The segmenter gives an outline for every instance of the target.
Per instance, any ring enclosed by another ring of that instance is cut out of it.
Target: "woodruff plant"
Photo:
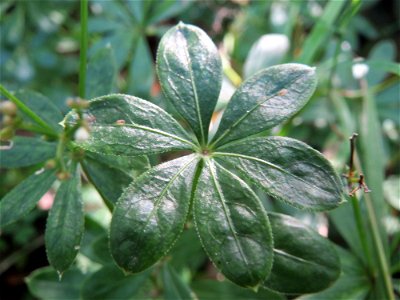
[[[57,148],[53,144],[36,141],[40,145],[53,149],[46,154],[45,159],[50,157],[55,150],[63,170],[69,170],[70,178],[62,181],[48,218],[46,233],[46,248],[50,264],[61,273],[71,265],[79,249],[84,228],[82,205],[80,193],[80,164],[89,178],[99,190],[107,186],[102,195],[107,201],[116,196],[129,179],[118,168],[106,167],[112,181],[101,179],[102,168],[119,161],[121,157],[132,157],[131,161],[140,160],[146,155],[175,151],[181,151],[187,154],[179,158],[157,165],[140,176],[124,190],[117,203],[106,202],[113,211],[110,232],[110,250],[115,262],[127,272],[139,272],[150,267],[169,251],[179,236],[188,218],[192,218],[204,249],[217,268],[229,279],[239,285],[256,289],[261,285],[283,293],[310,293],[326,288],[339,274],[339,260],[331,245],[324,239],[291,217],[266,212],[253,188],[258,187],[271,196],[299,208],[321,211],[335,208],[342,201],[341,181],[327,160],[318,152],[300,141],[283,137],[267,137],[262,133],[288,119],[304,106],[316,87],[315,69],[299,64],[288,64],[271,67],[257,73],[242,84],[232,97],[222,117],[219,127],[214,136],[209,136],[210,121],[220,92],[222,77],[221,61],[215,46],[208,36],[197,27],[180,23],[168,31],[162,39],[157,54],[157,72],[164,96],[172,103],[184,122],[183,126],[161,108],[147,101],[131,96],[119,94],[102,96],[91,101],[87,110],[77,109],[68,114],[63,123],[65,127]],[[0,202],[1,227],[13,222],[29,211],[52,184],[56,171],[50,168],[25,180]],[[90,133],[89,137],[70,143],[71,136],[87,122]],[[14,150],[26,146],[27,140],[15,139]],[[63,147],[72,154],[65,158]],[[28,201],[21,195],[29,195]]]
[[[165,111],[149,102],[127,95],[109,95],[95,99],[90,104],[86,118],[90,121],[91,138],[77,145],[87,151],[113,155],[135,156],[181,150],[192,153],[156,166],[135,180],[124,192],[115,207],[110,230],[110,246],[112,255],[118,265],[128,272],[139,272],[153,265],[170,249],[179,236],[191,212],[201,242],[210,259],[227,278],[242,286],[257,287],[269,276],[275,255],[283,253],[274,250],[273,235],[268,217],[250,182],[272,196],[297,207],[313,210],[324,210],[336,207],[342,200],[340,180],[327,160],[318,152],[301,142],[290,138],[256,136],[262,132],[280,124],[302,108],[314,91],[316,84],[315,69],[299,64],[285,64],[266,69],[258,73],[242,84],[232,97],[224,113],[219,127],[214,137],[208,136],[210,121],[220,92],[222,77],[221,61],[216,48],[208,36],[197,27],[180,23],[165,34],[160,43],[157,55],[157,70],[163,93],[186,122],[188,130],[183,127]],[[73,124],[77,117],[74,113],[67,118],[67,124]]]

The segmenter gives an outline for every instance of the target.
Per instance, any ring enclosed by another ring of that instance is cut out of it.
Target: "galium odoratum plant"
[[[300,141],[283,137],[268,137],[256,135],[285,121],[302,108],[313,93],[316,86],[315,68],[299,64],[284,64],[262,70],[243,83],[232,97],[225,111],[215,136],[210,139],[208,131],[210,122],[220,91],[222,79],[221,61],[215,46],[209,37],[197,27],[180,23],[165,34],[160,43],[157,55],[157,71],[163,93],[188,125],[189,131],[183,128],[177,121],[161,108],[147,101],[131,96],[119,94],[103,96],[92,100],[85,116],[90,122],[90,138],[76,145],[86,151],[112,155],[138,156],[182,150],[192,153],[156,166],[143,174],[125,190],[114,208],[110,231],[110,249],[115,262],[127,272],[139,272],[151,266],[167,253],[179,236],[189,215],[192,214],[199,238],[206,252],[214,264],[227,278],[241,286],[256,288],[270,275],[274,257],[285,255],[283,250],[274,250],[274,239],[268,216],[260,200],[249,183],[259,187],[271,196],[299,208],[318,211],[335,208],[342,200],[340,180],[327,160],[318,152]],[[66,119],[66,124],[73,124],[78,116],[72,112]]]

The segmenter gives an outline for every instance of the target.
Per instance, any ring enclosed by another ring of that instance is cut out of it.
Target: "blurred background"
[[[348,139],[353,132],[359,132],[357,146],[362,168],[381,227],[391,263],[396,292],[399,296],[400,273],[400,97],[399,68],[400,1],[368,0],[364,1],[318,0],[273,1],[227,0],[207,1],[203,0],[133,1],[90,1],[88,77],[104,72],[113,91],[137,96],[157,104],[176,115],[161,93],[155,72],[155,60],[158,43],[165,32],[180,21],[198,26],[208,33],[217,46],[223,59],[224,75],[223,87],[213,120],[215,130],[220,115],[232,94],[242,81],[263,68],[282,63],[299,62],[316,67],[319,81],[317,90],[307,105],[296,115],[283,125],[273,129],[269,134],[293,137],[305,142],[322,152],[332,163],[339,173],[345,173],[350,151]],[[18,223],[2,230],[0,238],[0,294],[2,299],[76,299],[84,279],[83,295],[90,295],[111,277],[115,279],[114,288],[110,288],[110,298],[115,287],[135,299],[168,297],[170,290],[162,283],[175,276],[202,299],[286,299],[267,290],[256,294],[233,285],[223,279],[205,256],[191,223],[167,258],[174,269],[168,273],[153,268],[149,278],[127,280],[111,266],[107,246],[107,230],[110,214],[93,186],[87,182],[82,186],[87,216],[84,243],[74,268],[66,273],[62,284],[57,281],[47,262],[43,238],[47,212],[55,195],[51,190],[41,199],[37,208]],[[27,89],[46,95],[63,114],[68,113],[67,99],[78,95],[80,21],[79,16],[79,1],[17,1],[3,0],[0,4],[0,82],[10,90]],[[260,196],[268,210],[290,214],[306,223],[347,251],[346,257],[354,260],[353,267],[363,261],[350,206],[346,204],[328,214],[315,214],[297,210],[277,202],[260,192]],[[0,197],[4,195],[39,166],[8,168],[0,165]],[[352,281],[351,276],[344,279],[348,287],[339,287],[352,292],[347,299],[373,299],[374,289],[368,281]],[[149,164],[154,164],[169,157],[152,157]],[[17,135],[30,135],[22,128],[16,128]],[[335,299],[322,295],[319,299]]]

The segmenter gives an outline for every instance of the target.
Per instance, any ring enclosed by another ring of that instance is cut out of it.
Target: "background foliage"
[[[334,165],[338,173],[347,173],[350,150],[348,138],[353,132],[358,132],[355,168],[364,175],[371,193],[357,193],[358,200],[349,197],[343,206],[326,214],[295,210],[271,199],[260,191],[259,196],[268,210],[291,215],[323,234],[336,244],[342,266],[340,278],[331,288],[314,295],[302,295],[300,299],[370,299],[389,298],[387,288],[389,279],[398,298],[400,282],[400,225],[399,221],[400,183],[400,147],[399,42],[399,1],[247,1],[89,1],[89,44],[86,88],[88,99],[113,91],[130,94],[148,99],[178,116],[162,96],[155,74],[155,52],[162,35],[180,20],[199,26],[211,36],[223,58],[224,80],[218,108],[222,110],[233,91],[243,80],[263,67],[288,62],[298,62],[316,66],[319,82],[315,94],[303,110],[281,126],[272,129],[273,134],[300,139],[322,152]],[[280,294],[264,289],[257,294],[233,285],[222,277],[208,260],[199,243],[192,224],[188,224],[182,237],[162,263],[139,275],[124,276],[112,263],[107,247],[107,236],[110,214],[101,198],[116,200],[124,187],[135,177],[154,164],[173,158],[166,155],[154,156],[134,162],[120,161],[117,167],[111,167],[105,157],[89,157],[83,171],[93,184],[84,177],[82,184],[85,215],[85,233],[80,251],[73,268],[65,272],[60,283],[55,271],[48,266],[44,245],[46,199],[42,199],[32,212],[16,223],[1,228],[0,250],[1,294],[23,299],[110,298],[148,298],[187,299],[196,295],[201,299],[283,299],[297,296]],[[77,1],[5,1],[0,4],[0,66],[1,84],[21,99],[54,129],[68,110],[67,100],[78,95],[80,20],[80,7]],[[13,146],[21,156],[0,152],[1,180],[0,192],[2,196],[54,157],[57,150],[54,135],[44,140],[26,116],[18,112],[12,124],[8,124],[4,113],[2,117],[2,130],[9,127],[16,136]],[[121,179],[118,186],[108,188],[99,170]],[[366,237],[360,234],[359,226],[378,230],[366,230]],[[52,201],[57,183],[46,196]],[[376,246],[374,236],[380,236],[382,249]],[[39,181],[47,190],[45,172]],[[271,33],[282,34],[279,41],[273,36],[263,36]],[[390,269],[382,271],[382,258]],[[354,210],[360,209],[357,219]]]

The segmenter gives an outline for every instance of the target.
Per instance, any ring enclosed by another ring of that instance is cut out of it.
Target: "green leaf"
[[[55,157],[56,147],[56,143],[47,142],[41,139],[29,137],[17,136],[12,139],[12,147],[8,149],[0,149],[0,168],[16,168],[28,166],[43,162],[50,158]]]
[[[136,177],[148,170],[149,170],[151,166],[149,160],[147,156],[136,156],[133,160],[131,157],[111,155],[106,155],[99,153],[89,152],[85,154],[88,157],[104,164],[108,165],[109,167],[116,168],[126,173],[132,177]]]
[[[190,149],[195,146],[190,140],[188,135],[176,120],[159,107],[147,101],[132,96],[117,94],[97,98],[90,102],[90,106],[87,112],[87,117],[90,122],[90,138],[86,141],[77,145],[89,151],[112,155],[134,156],[176,150]],[[67,116],[67,123],[74,121],[70,119],[76,118],[76,114]],[[118,124],[118,122],[123,122],[123,124]]]
[[[108,207],[113,208],[117,202],[123,191],[134,179],[126,173],[119,169],[108,165],[98,160],[93,159],[88,156],[86,156],[82,163],[83,168],[90,181],[95,187],[99,192],[103,199],[105,200]]]
[[[274,261],[270,276],[264,283],[264,287],[286,294],[300,294],[317,292],[326,288],[332,284],[338,277],[340,273],[340,263],[339,258],[335,250],[328,240],[319,235],[319,234],[296,219],[286,215],[272,213],[268,214],[272,229],[274,240]]]
[[[63,275],[62,280],[60,280],[59,276],[53,268],[49,267],[45,267],[36,270],[29,275],[25,280],[31,294],[39,299],[79,299],[81,286],[85,277],[80,270],[76,269],[67,270]]]
[[[87,67],[86,84],[86,98],[90,99],[104,95],[109,94],[113,91],[117,71],[116,64],[114,60],[113,50],[110,45],[101,49],[94,54],[90,59]]]
[[[119,266],[129,272],[139,272],[151,266],[168,251],[181,233],[189,210],[190,196],[196,163],[196,155],[189,155],[161,164],[145,173],[141,176],[127,188],[119,200],[113,214],[110,231],[110,244],[112,256]]]
[[[326,5],[324,9],[323,15],[319,18],[317,23],[314,26],[311,32],[308,36],[304,43],[299,61],[303,63],[308,64],[312,63],[318,51],[326,42],[329,37],[334,31],[336,27],[334,24],[336,19],[340,16],[342,9],[347,1],[343,0],[330,0]]]
[[[224,143],[253,135],[278,125],[292,116],[303,107],[314,92],[317,82],[315,74],[315,69],[304,65],[296,64],[284,64],[271,67],[259,72],[244,82],[235,93],[232,97],[223,116],[219,127],[214,139],[214,144],[220,145]]]
[[[322,299],[327,300],[349,299],[356,300],[366,300],[371,288],[371,285],[365,273],[365,268],[356,257],[352,255],[353,254],[339,247],[335,247],[338,251],[342,268],[342,271],[338,280],[330,287],[322,292],[310,295],[306,295],[299,298],[299,300],[318,300]]]
[[[400,69],[399,64],[394,63],[396,55],[396,45],[393,41],[389,40],[382,40],[373,47],[370,51],[367,62],[368,65],[373,68],[366,76],[369,85],[375,85],[380,83],[387,75],[386,70],[379,71],[382,69],[382,66],[387,66],[391,64],[393,65],[393,69],[400,77]]]
[[[128,88],[128,93],[137,96],[146,98],[150,96],[151,87],[152,87],[155,77],[153,65],[154,63],[151,51],[145,37],[139,36],[135,43],[136,47],[131,61],[129,73]]]
[[[194,227],[185,228],[180,237],[174,245],[170,252],[171,260],[168,262],[178,271],[190,269],[191,272],[195,273],[204,263],[207,260],[206,255],[200,242],[196,231]]]
[[[164,299],[169,300],[182,300],[197,299],[193,293],[190,288],[180,277],[172,267],[167,264],[165,264],[162,270],[162,275],[164,290]]]
[[[23,181],[7,194],[3,198],[0,203],[0,223],[1,227],[5,226],[16,221],[25,215],[34,208],[36,204],[40,199],[50,188],[55,180],[55,170],[46,170],[44,171],[38,171]]]
[[[330,164],[320,153],[307,145],[297,140],[283,137],[260,137],[258,138],[251,138],[240,141],[221,147],[215,153],[217,161],[235,168],[242,174],[261,187],[270,195],[286,202],[296,207],[317,210],[324,210],[336,208],[342,201],[341,181]]]
[[[63,116],[60,111],[57,107],[51,100],[44,96],[36,92],[28,90],[20,90],[15,93],[15,97],[22,101],[29,108],[52,128],[58,132],[61,131],[62,128],[58,123],[63,120]]]
[[[153,6],[152,6],[150,15],[147,21],[148,24],[154,24],[173,17],[181,13],[193,3],[191,1],[181,0],[169,0],[167,1],[153,1]]]
[[[45,234],[45,242],[48,259],[51,265],[61,274],[72,264],[79,250],[84,227],[84,219],[83,206],[80,191],[80,176],[79,167],[71,166],[71,178],[62,182],[58,190],[52,207],[48,216]]]
[[[255,288],[265,279],[271,270],[273,255],[273,242],[268,218],[259,199],[246,183],[232,173],[211,161],[206,161],[198,182],[196,189],[193,207],[194,220],[202,244],[212,261],[228,279],[241,286]]]
[[[134,299],[136,294],[142,286],[144,282],[149,276],[148,272],[136,275],[127,276],[119,269],[113,265],[106,265],[86,279],[83,285],[81,294],[83,299]]]
[[[272,33],[274,34],[266,34],[260,37],[252,46],[249,52],[243,67],[243,73],[245,78],[249,78],[250,76],[263,69],[271,66],[279,64],[287,54],[289,50],[290,44],[288,37],[283,34]]]
[[[206,143],[210,120],[219,95],[222,82],[222,74],[221,61],[217,49],[206,33],[197,27],[180,23],[168,31],[163,37],[160,43],[157,54],[157,70],[160,82],[163,92],[169,101],[173,104],[176,109],[188,122],[202,143]]]
[[[191,287],[200,300],[214,300],[218,299],[225,300],[282,300],[286,298],[276,292],[267,290],[265,289],[261,289],[257,292],[244,288],[238,286],[226,280],[225,281],[207,280],[201,280],[201,279],[193,282]]]

